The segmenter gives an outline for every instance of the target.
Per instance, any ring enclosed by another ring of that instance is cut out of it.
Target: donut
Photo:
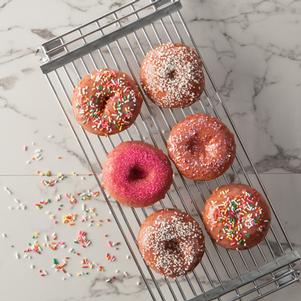
[[[190,179],[195,180],[211,180],[216,178],[223,174],[230,166],[235,158],[236,146],[233,134],[229,130],[219,119],[202,113],[198,113],[188,116],[173,127],[167,142],[168,153],[171,159],[175,164],[181,174]]]
[[[222,247],[229,249],[235,249],[239,250],[248,249],[256,245],[263,240],[267,233],[270,225],[271,217],[269,206],[261,194],[253,188],[247,185],[241,184],[229,184],[217,188],[206,201],[202,213],[202,218],[207,231],[213,240]]]
[[[198,223],[188,214],[175,209],[163,209],[153,213],[145,219],[138,233],[137,240],[138,246],[142,256],[148,266],[161,275],[172,278],[184,275],[193,270],[201,261],[204,251],[204,237],[201,229]]]
[[[108,155],[103,167],[103,186],[111,196],[121,203],[133,207],[144,207],[152,205],[159,200],[164,198],[166,193],[171,186],[173,175],[171,164],[167,156],[159,149],[149,144],[139,141],[128,141],[120,144],[111,152]]]
[[[141,109],[142,101],[142,97],[135,82],[130,76],[123,72],[107,69],[99,69],[90,74],[83,77],[75,88],[73,94],[72,100],[73,112],[78,123],[86,130],[94,134],[104,136],[115,134],[128,128],[135,120]]]
[[[205,84],[204,75],[202,69],[202,61],[195,49],[179,43],[167,43],[156,47],[147,53],[141,65],[140,73],[141,85],[148,96],[154,103],[164,108],[176,108],[189,106],[199,98],[203,91]]]

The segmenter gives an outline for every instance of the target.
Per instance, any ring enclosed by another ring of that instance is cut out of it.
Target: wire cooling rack
[[[138,0],[129,3],[86,24],[46,42],[38,49],[41,55],[41,70],[46,76],[52,90],[81,148],[89,167],[92,171],[110,210],[141,275],[145,287],[149,292],[150,300],[257,300],[298,280],[298,273],[294,268],[294,263],[299,259],[299,255],[293,249],[274,209],[271,201],[258,175],[226,107],[205,65],[206,88],[200,100],[188,108],[180,109],[162,109],[154,104],[143,94],[145,100],[141,112],[136,121],[128,130],[110,137],[99,137],[84,131],[76,122],[72,112],[70,101],[73,89],[83,75],[92,72],[95,68],[107,67],[129,72],[139,84],[139,66],[146,52],[158,44],[169,42],[181,42],[196,48],[196,45],[179,11],[181,4],[178,0]],[[203,112],[214,115],[223,120],[236,136],[237,148],[236,160],[229,171],[218,179],[208,182],[196,182],[185,179],[174,169],[174,182],[165,199],[149,208],[136,209],[121,206],[105,194],[100,184],[101,165],[107,153],[122,141],[133,140],[142,140],[155,145],[166,152],[165,142],[172,126],[187,115],[197,112]],[[269,203],[272,213],[272,221],[271,228],[265,240],[251,250],[241,251],[226,250],[218,246],[206,235],[206,250],[202,261],[192,273],[174,280],[166,279],[150,270],[145,264],[138,250],[135,238],[141,224],[146,216],[155,210],[166,207],[176,207],[193,215],[200,223],[204,230],[199,214],[204,201],[215,187],[231,182],[239,182],[251,185],[264,194]]]

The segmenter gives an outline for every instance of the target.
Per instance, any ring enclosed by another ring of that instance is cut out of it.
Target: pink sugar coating
[[[104,164],[103,169],[103,185],[107,190],[111,196],[120,202],[128,205],[132,207],[143,207],[151,205],[164,197],[172,182],[172,170],[170,162],[166,155],[160,150],[151,145],[138,141],[124,142],[118,145],[108,156],[107,160]]]

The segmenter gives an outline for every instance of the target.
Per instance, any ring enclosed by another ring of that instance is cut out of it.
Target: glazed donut
[[[167,142],[167,146],[170,157],[175,164],[181,174],[193,180],[212,180],[223,174],[230,166],[235,158],[236,148],[234,137],[227,127],[217,118],[202,113],[198,113],[188,116],[173,127]]]
[[[141,109],[142,101],[142,97],[135,82],[130,76],[123,72],[107,69],[100,69],[82,78],[74,90],[72,101],[74,114],[79,124],[88,131],[97,135],[105,136],[114,134],[122,131],[128,128],[135,120]]]
[[[175,209],[163,209],[155,212],[146,218],[141,227],[137,239],[139,249],[147,265],[157,272],[165,276],[173,278],[184,275],[193,270],[198,265],[202,258],[204,251],[204,237],[201,229],[199,225],[190,215]]]
[[[175,44],[170,43],[166,44],[160,45],[147,53],[141,65],[140,75],[142,87],[150,99],[159,106],[167,108],[175,108],[188,106],[195,102],[200,96],[203,91],[205,84],[204,75],[202,69],[202,62],[196,50],[180,43]]]
[[[167,156],[160,150],[149,144],[139,141],[133,141],[129,142],[124,142],[118,145],[108,156],[106,161],[103,166],[103,186],[111,196],[121,203],[133,207],[142,207],[149,206],[161,199],[163,199],[166,193],[171,186],[173,174],[170,162]]]
[[[270,225],[271,217],[270,210],[267,203],[260,193],[253,188],[243,184],[230,184],[218,187],[206,201],[202,214],[202,218],[207,231],[212,238],[221,246],[228,249],[248,249],[256,245],[263,240],[267,233]]]

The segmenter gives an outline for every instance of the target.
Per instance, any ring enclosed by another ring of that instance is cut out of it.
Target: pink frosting
[[[108,156],[107,160],[104,164],[103,169],[103,186],[106,188],[110,195],[120,202],[128,205],[132,207],[143,207],[151,205],[164,197],[172,182],[172,170],[170,162],[166,155],[160,150],[151,145],[138,141],[124,142],[118,145]]]

